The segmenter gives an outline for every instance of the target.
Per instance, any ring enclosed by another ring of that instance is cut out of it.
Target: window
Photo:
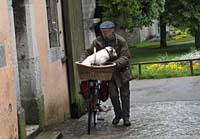
[[[6,65],[6,60],[5,51],[5,47],[3,43],[0,43],[0,68]]]
[[[57,8],[58,0],[46,0],[47,8],[47,14],[48,22],[49,38],[50,48],[54,47],[58,47],[60,46],[59,35],[58,19],[58,15]]]

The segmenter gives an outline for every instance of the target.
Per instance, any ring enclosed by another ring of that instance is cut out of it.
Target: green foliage
[[[102,7],[103,11],[103,20],[113,20],[116,24],[122,28],[130,28],[134,23],[132,21],[133,18],[139,16],[139,9],[137,1],[133,0],[97,0],[97,5],[101,7]],[[125,21],[127,22],[124,22]]]
[[[140,16],[137,17],[137,22],[139,23],[138,26],[140,25],[144,26],[143,25],[147,26],[152,23],[152,19],[155,19],[159,17],[160,13],[164,11],[164,8],[165,0],[138,0],[139,5],[140,9]]]
[[[175,27],[184,28],[182,29],[189,28],[192,33],[196,30],[199,30],[200,26],[200,1],[198,0],[175,0],[177,1],[171,0],[166,0],[165,10],[163,14],[167,23],[170,24],[174,25]]]
[[[164,53],[166,54],[160,54],[158,58],[158,61],[164,61],[169,60],[169,58],[167,52]]]
[[[200,1],[198,0],[166,0],[165,9],[165,10],[161,15],[160,17],[163,17],[165,22],[166,23],[172,25],[176,27],[186,29],[184,28],[189,28],[190,33],[195,37],[195,47],[196,49],[200,49],[200,10]]]
[[[156,19],[159,15],[164,9],[164,6],[165,0],[97,0],[97,6],[101,7],[103,11],[103,20],[111,20],[115,22],[119,27],[123,29],[127,29],[130,31],[132,31],[133,27],[140,27],[149,25],[152,23],[152,19]]]
[[[170,24],[169,29],[170,33],[181,34],[188,34],[189,35],[190,34],[189,29],[189,28],[180,29],[171,25]]]

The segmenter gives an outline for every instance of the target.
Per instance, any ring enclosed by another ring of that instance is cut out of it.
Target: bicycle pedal
[[[102,121],[104,121],[104,118],[97,118],[97,120]]]
[[[104,118],[99,118],[96,120],[100,121],[104,121]]]

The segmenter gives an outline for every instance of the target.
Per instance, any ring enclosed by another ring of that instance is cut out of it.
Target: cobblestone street
[[[169,79],[151,80],[133,80],[131,83],[131,126],[127,127],[123,126],[123,121],[121,120],[119,126],[113,126],[111,123],[113,116],[113,110],[106,112],[101,112],[100,117],[104,118],[104,121],[98,121],[97,125],[96,127],[92,126],[90,135],[87,134],[87,114],[78,119],[69,120],[55,128],[54,131],[59,131],[63,134],[63,139],[127,139],[200,139],[200,85],[200,80],[199,75],[195,77],[173,78]],[[109,100],[106,104],[107,107],[111,107]]]

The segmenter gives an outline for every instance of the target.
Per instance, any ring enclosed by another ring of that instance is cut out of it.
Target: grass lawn
[[[132,57],[130,60],[131,63],[141,62],[154,61],[160,61],[174,59],[172,58],[178,57],[187,53],[191,52],[191,49],[194,49],[194,43],[191,43],[174,45],[172,44],[183,41],[193,40],[193,38],[183,38],[179,40],[172,40],[167,42],[168,44],[168,48],[162,49],[159,48],[159,42],[145,42],[138,44],[136,44],[136,47],[131,47],[130,45],[130,49],[132,56]],[[142,76],[141,78],[151,79],[152,78],[164,78],[175,77],[186,76],[190,76],[190,72],[189,67],[188,65],[184,65],[184,69],[182,71],[174,68],[173,70],[164,68],[158,72],[158,70],[153,71],[148,69],[148,66],[151,66],[149,65],[142,65]],[[139,67],[135,66],[133,68],[133,73],[135,78],[139,77],[138,76],[138,68]],[[195,71],[195,75],[199,75],[200,73]]]
[[[130,46],[138,48],[145,47],[155,46],[159,46],[160,44],[160,42],[158,41],[145,41],[141,43],[131,44],[130,45]],[[189,35],[187,37],[175,40],[176,39],[168,40],[167,42],[168,46],[170,44],[178,43],[179,42],[183,42],[187,41],[194,40],[194,37]]]
[[[171,59],[176,57],[190,52],[192,48],[193,50],[194,48],[194,43],[188,43],[190,44],[173,45],[168,46],[168,48],[162,49],[161,49],[157,46],[149,46],[138,48],[130,48],[130,49],[132,56],[131,60],[129,61],[132,63],[138,62],[151,61],[160,61],[165,58]]]

